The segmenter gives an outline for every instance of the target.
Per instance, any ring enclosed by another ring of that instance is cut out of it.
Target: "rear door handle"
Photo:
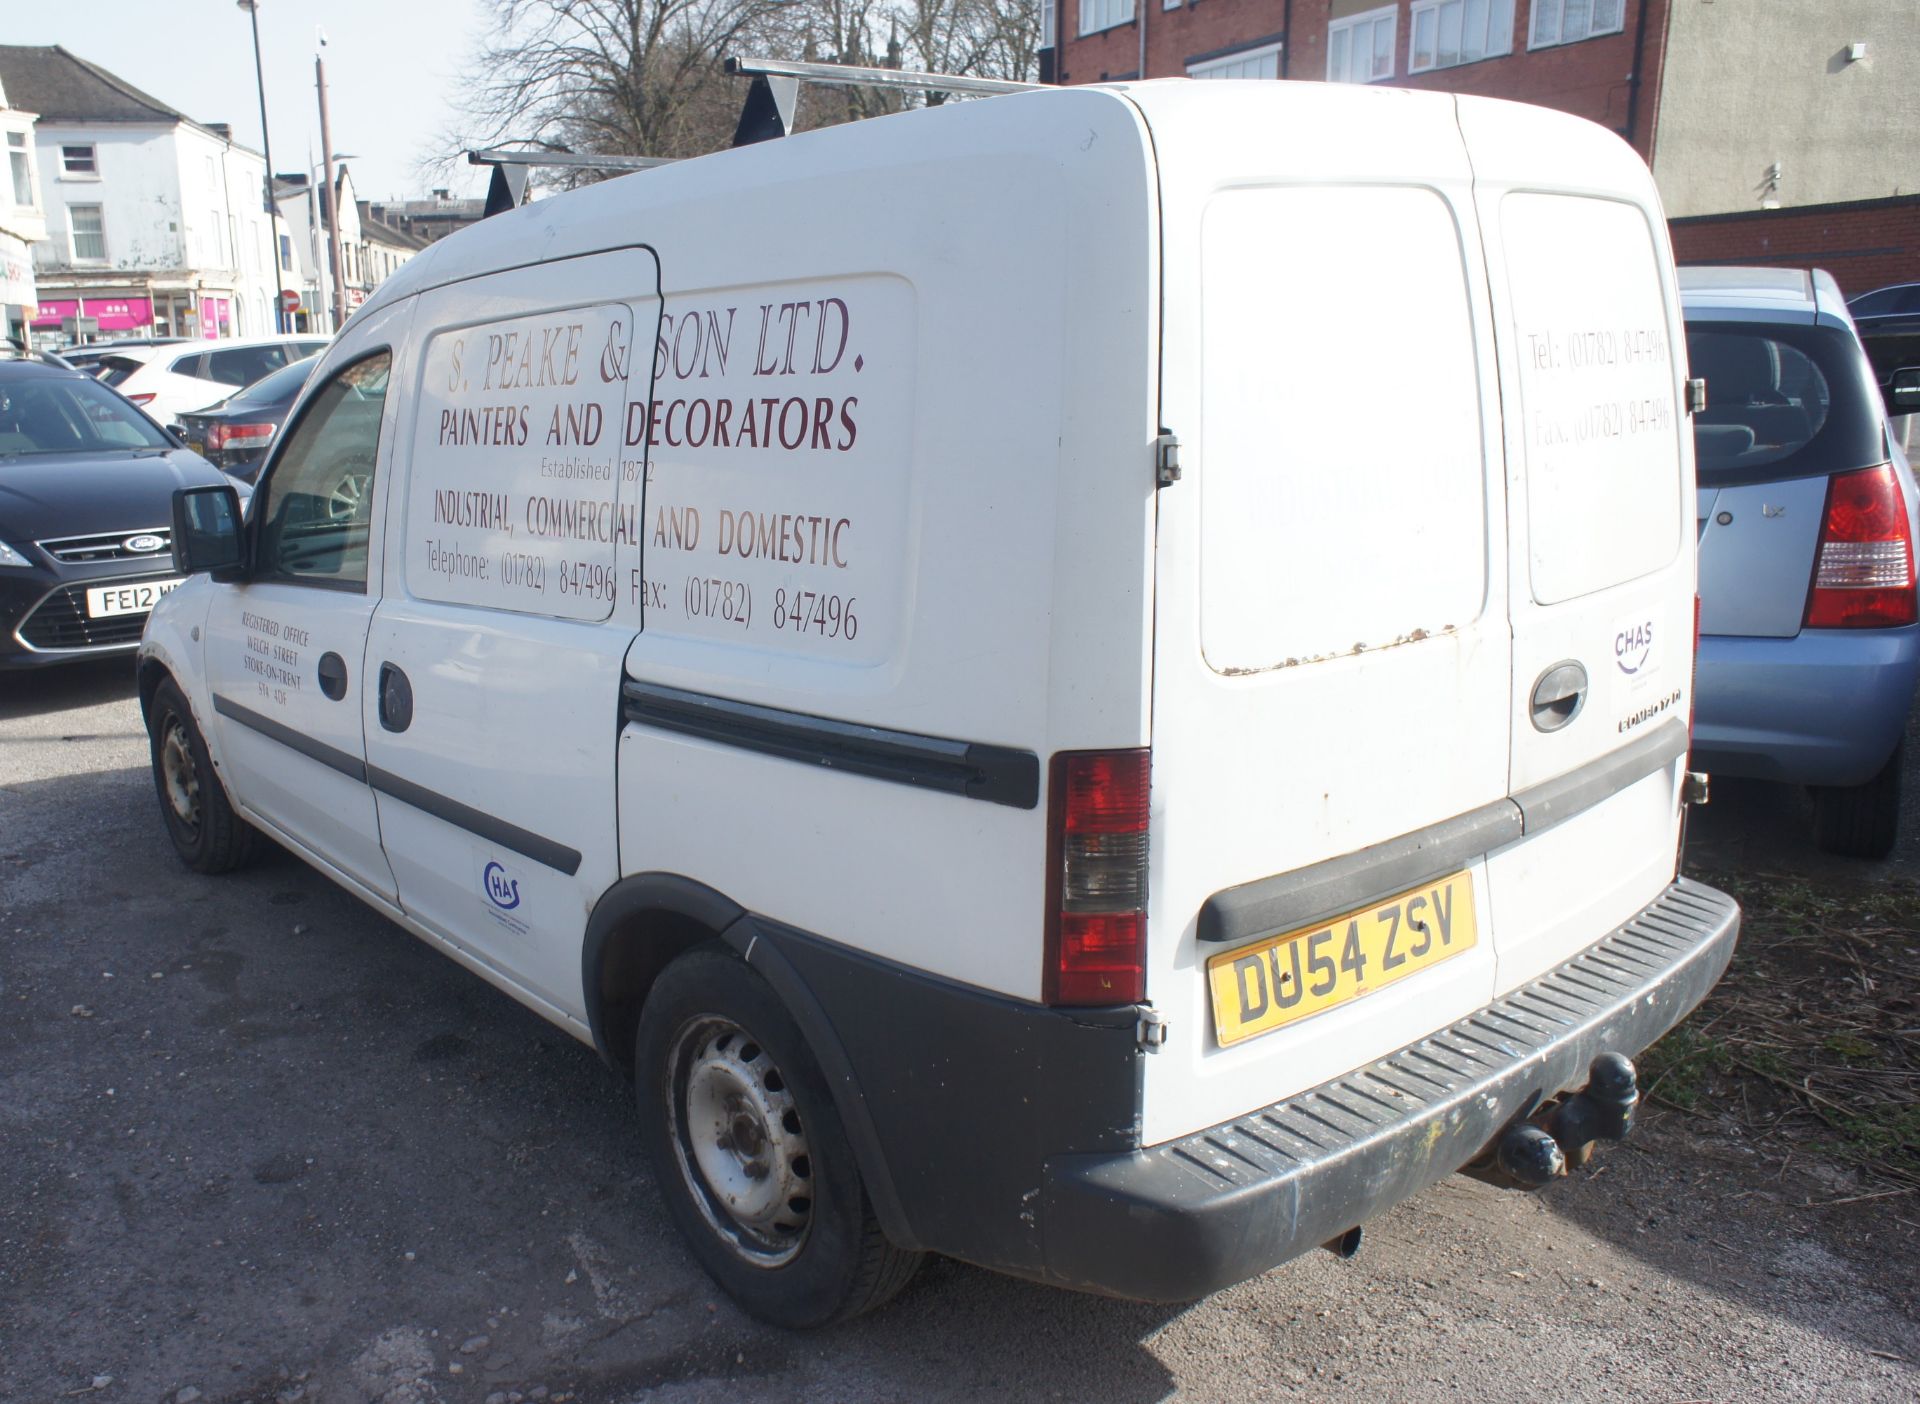
[[[413,697],[409,680],[401,669],[389,662],[382,662],[378,676],[378,718],[383,728],[394,733],[404,732],[410,726],[413,716]]]
[[[1532,723],[1541,732],[1557,731],[1570,723],[1582,709],[1588,688],[1588,674],[1578,661],[1569,660],[1550,667],[1537,680],[1531,695]]]

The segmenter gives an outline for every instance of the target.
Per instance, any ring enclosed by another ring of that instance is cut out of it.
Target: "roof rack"
[[[737,147],[785,136],[792,132],[799,86],[802,82],[833,86],[867,86],[954,95],[987,96],[1034,90],[1046,85],[1017,81],[832,63],[727,57],[722,64],[727,75],[752,79],[731,144]],[[675,158],[581,154],[572,152],[491,148],[467,150],[468,164],[493,167],[483,218],[510,210],[524,203],[531,169],[548,168],[627,172],[645,170],[672,163]]]

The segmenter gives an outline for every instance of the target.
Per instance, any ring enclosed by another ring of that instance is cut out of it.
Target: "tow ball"
[[[1628,1058],[1615,1052],[1596,1056],[1589,1069],[1589,1083],[1583,1090],[1552,1105],[1549,1110],[1508,1127],[1495,1144],[1490,1161],[1484,1155],[1466,1170],[1477,1177],[1529,1190],[1538,1189],[1575,1166],[1586,1164],[1595,1140],[1621,1141],[1630,1133],[1639,1099],[1635,1067]]]

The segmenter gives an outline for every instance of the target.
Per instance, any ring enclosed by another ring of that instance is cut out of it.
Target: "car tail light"
[[[1913,624],[1917,617],[1913,547],[1904,500],[1892,465],[1835,474],[1829,484],[1815,567],[1804,620],[1807,628],[1879,628]]]
[[[1150,751],[1141,749],[1056,754],[1050,775],[1048,905],[1043,996],[1049,1004],[1086,1006],[1135,1003],[1144,997]]]
[[[127,398],[137,406],[146,406],[155,399],[157,391],[148,393],[138,393],[130,394]]]
[[[277,427],[273,422],[231,423],[212,422],[206,426],[206,444],[210,451],[244,452],[265,447],[272,438]]]

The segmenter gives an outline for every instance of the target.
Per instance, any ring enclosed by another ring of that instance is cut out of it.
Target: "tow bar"
[[[1616,1052],[1598,1055],[1589,1067],[1589,1084],[1579,1092],[1550,1104],[1506,1129],[1491,1148],[1462,1169],[1466,1173],[1494,1183],[1532,1191],[1569,1172],[1569,1167],[1586,1164],[1595,1140],[1622,1141],[1630,1133],[1639,1098],[1635,1068],[1630,1059]]]

